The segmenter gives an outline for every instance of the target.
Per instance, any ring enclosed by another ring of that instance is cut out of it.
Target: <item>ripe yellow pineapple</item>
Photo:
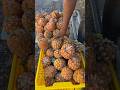
[[[60,50],[55,50],[54,53],[54,57],[57,58],[61,58],[62,57],[60,53]]]
[[[57,70],[61,70],[62,68],[66,66],[66,63],[64,59],[59,59],[61,58],[57,59],[54,61],[54,66]]]
[[[73,70],[78,70],[76,69],[80,68],[80,62],[81,58],[77,57],[72,57],[72,58],[68,60],[68,67]]]
[[[83,69],[79,69],[75,71],[73,75],[73,79],[74,79],[76,83],[84,83],[85,81],[85,73]]]
[[[74,46],[71,44],[66,43],[65,45],[64,43],[61,49],[61,54],[65,59],[69,59],[74,55],[75,51]]]
[[[61,75],[64,79],[68,81],[72,79],[73,73],[73,72],[70,68],[66,67],[64,67],[61,72]]]
[[[53,38],[51,42],[51,45],[54,50],[59,49],[61,48],[62,44],[62,38]]]

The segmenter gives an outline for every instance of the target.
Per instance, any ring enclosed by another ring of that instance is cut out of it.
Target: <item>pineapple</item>
[[[50,49],[47,49],[46,54],[48,57],[53,57],[54,53],[53,49],[52,48],[48,48]]]
[[[56,70],[54,66],[50,65],[51,66],[47,66],[44,70],[44,75],[45,79],[48,78],[53,78],[55,76],[56,72]]]
[[[63,27],[63,17],[59,18],[59,19],[57,23],[57,29],[61,30]]]
[[[46,87],[53,85],[54,81],[55,82],[54,78],[50,78],[48,77],[46,78],[45,79],[45,83]]]
[[[39,18],[44,18],[44,15],[40,13],[36,13],[35,18],[36,23],[37,22]]]
[[[38,33],[44,33],[44,27],[37,25],[35,27],[35,31]]]
[[[53,37],[60,37],[61,35],[60,30],[57,29],[53,31]]]
[[[69,68],[68,67],[64,67],[61,72],[61,75],[65,80],[70,81],[71,80],[73,75],[73,71]]]
[[[47,29],[44,33],[44,37],[50,39],[52,36],[52,32],[49,32]]]
[[[53,38],[51,42],[51,45],[54,50],[59,49],[61,48],[62,44],[62,38]]]
[[[42,61],[43,67],[46,67],[50,65],[51,63],[50,58],[47,56],[43,58]]]
[[[36,37],[37,41],[38,41],[43,38],[44,38],[44,34],[42,33],[36,33]]]
[[[77,57],[72,57],[72,58],[68,60],[68,67],[73,70],[78,70],[76,69],[80,68],[80,62],[81,58]]]
[[[46,23],[45,30],[51,31],[54,31],[56,28],[56,24],[57,20],[53,18],[51,18],[47,24]]]
[[[62,57],[60,53],[60,52],[59,48],[58,50],[55,50],[54,53],[54,57],[57,58],[61,58]]]
[[[72,44],[73,43],[71,39],[70,39],[66,36],[64,36],[64,39],[63,44]]]
[[[66,63],[64,59],[59,59],[61,58],[57,59],[54,61],[54,66],[57,70],[61,70],[62,68],[66,66]]]
[[[60,73],[57,73],[55,76],[56,83],[57,82],[65,82],[66,80],[62,77]]]
[[[76,83],[84,83],[85,81],[85,73],[83,69],[79,69],[75,71],[73,75],[73,79],[74,79]]]
[[[58,11],[54,11],[50,13],[51,17],[54,18],[58,19],[60,16],[59,12]]]
[[[47,19],[43,18],[38,18],[38,20],[36,21],[38,25],[44,27],[47,23],[48,22]]]
[[[40,49],[42,49],[46,50],[48,47],[48,40],[46,38],[42,38],[38,41],[38,45]]]
[[[45,17],[48,21],[53,17],[51,15],[46,15]]]
[[[75,49],[73,45],[71,44],[63,44],[63,45],[61,49],[61,54],[65,59],[69,59],[74,55],[75,51]]]

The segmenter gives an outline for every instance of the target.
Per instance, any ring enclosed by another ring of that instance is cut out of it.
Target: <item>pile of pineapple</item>
[[[103,37],[102,34],[98,33],[99,34],[90,33],[87,35],[86,48],[89,47],[86,51],[86,58],[88,65],[86,69],[87,74],[87,78],[88,78],[86,82],[88,85],[87,90],[113,90],[115,89],[113,85],[113,79],[111,75],[112,75],[112,73],[109,67],[109,63],[113,64],[113,66],[115,65],[116,55],[116,47],[115,49],[116,45],[113,42],[108,39]]]
[[[7,0],[3,0],[2,3],[3,1],[3,11],[4,15],[3,30],[8,34],[7,41],[8,46],[11,52],[17,55],[18,57],[23,58],[29,56],[29,54],[33,53],[34,50],[31,48],[34,48],[34,40],[31,34],[31,32],[34,32],[34,20],[35,16],[34,18],[35,11],[34,13],[35,5],[35,1],[33,0],[9,0],[11,1]]]
[[[8,33],[7,42],[8,46],[10,50],[13,54],[17,56],[18,61],[16,62],[19,62],[19,66],[18,64],[16,68],[17,69],[15,73],[16,73],[17,77],[16,82],[16,89],[19,90],[33,90],[34,88],[34,80],[35,76],[34,75],[35,71],[34,68],[35,64],[33,63],[35,62],[34,58],[34,54],[33,50],[34,46],[34,40],[30,32],[33,31],[34,31],[34,14],[35,0],[2,0],[3,4],[3,11],[4,15],[3,30]]]
[[[46,87],[47,86],[53,85],[56,82],[72,82],[73,84],[77,84],[84,83],[85,81],[85,73],[83,64],[82,59],[82,52],[80,52],[84,49],[82,44],[68,38],[69,34],[67,31],[66,36],[62,37],[60,32],[61,32],[63,25],[63,17],[62,13],[56,12],[58,11],[54,11],[50,13],[46,13],[38,14],[35,16],[36,22],[35,20],[36,32],[36,37],[38,41],[38,44],[39,48],[44,50],[45,51],[45,55],[43,59],[42,58],[42,63],[44,70],[44,75]]]

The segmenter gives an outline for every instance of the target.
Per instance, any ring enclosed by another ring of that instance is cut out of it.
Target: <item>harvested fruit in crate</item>
[[[35,78],[33,74],[28,72],[26,72],[22,74],[17,77],[17,81],[16,84],[17,90],[34,90],[34,78]]]
[[[80,75],[78,71],[78,73],[74,75],[74,73],[78,70],[83,68],[83,66],[81,62],[83,61],[81,60],[82,58],[79,53],[81,52],[76,52],[75,49],[72,48],[71,50],[71,45],[72,47],[75,45],[67,43],[68,44],[70,45],[66,45],[66,49],[68,46],[68,51],[70,48],[71,52],[73,52],[72,54],[67,52],[67,54],[71,54],[69,56],[69,58],[64,58],[62,55],[61,50],[64,45],[65,44],[61,44],[61,48],[57,49],[53,49],[52,47],[48,49],[45,51],[45,55],[43,59],[42,58],[42,63],[43,65],[45,78],[46,86],[52,85],[53,83],[58,82],[64,82],[68,81],[73,83],[72,81],[73,79],[76,84],[79,83],[84,83],[84,78],[85,80],[84,76],[85,72],[82,72],[82,69]],[[52,82],[49,82],[49,80],[52,80]],[[79,78],[74,78],[77,77]]]
[[[23,58],[27,56],[32,53],[33,49],[32,51],[33,45],[32,37],[30,33],[22,29],[18,29],[16,30],[9,35],[7,41],[8,46],[11,52],[12,52],[17,56],[21,58]],[[27,41],[27,45],[26,43]]]
[[[24,12],[23,16],[22,17],[22,22],[23,26],[26,30],[33,31],[34,29],[34,10],[32,10]]]
[[[21,27],[22,25],[21,18],[19,18],[15,16],[9,16],[11,17],[7,17],[4,19],[3,26],[3,30],[9,33]]]
[[[38,39],[38,44],[39,48],[44,50],[45,51],[45,55],[42,59],[42,63],[44,71],[44,78],[46,86],[50,86],[54,84],[56,82],[71,82],[73,81],[77,83],[83,83],[78,81],[81,80],[82,80],[82,75],[84,76],[81,71],[81,74],[78,73],[74,75],[74,71],[75,72],[80,69],[83,68],[81,57],[79,53],[83,54],[80,51],[82,46],[84,44],[79,44],[75,42],[68,38],[69,34],[68,36],[61,37],[61,32],[63,20],[63,15],[61,13],[54,11],[49,14],[47,13],[42,14],[42,17],[41,16],[41,14],[37,15],[36,18],[36,28],[40,26],[42,26],[43,27],[41,31],[43,32],[37,32],[40,30],[36,30],[36,35],[39,35],[35,37]],[[42,18],[42,20],[38,25],[38,22],[39,18]],[[76,81],[76,77],[74,81],[74,77],[76,76],[78,77]],[[44,20],[47,19],[48,21]],[[58,22],[58,26],[57,24]],[[84,77],[83,79],[84,81]],[[44,31],[43,29],[44,28]],[[77,50],[78,49],[80,50]],[[84,73],[85,75],[85,72]]]

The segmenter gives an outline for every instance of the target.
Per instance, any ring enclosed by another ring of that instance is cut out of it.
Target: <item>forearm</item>
[[[63,20],[64,24],[62,25],[64,26],[63,29],[66,33],[66,29],[67,30],[70,19],[75,8],[76,2],[78,0],[64,0],[64,6],[63,4],[64,8],[63,15],[64,15]]]

